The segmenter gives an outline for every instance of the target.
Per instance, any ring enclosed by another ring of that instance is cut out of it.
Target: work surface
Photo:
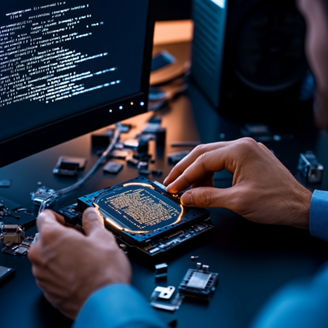
[[[168,266],[168,285],[178,286],[187,269],[196,265],[189,259],[192,255],[199,256],[199,261],[210,266],[210,270],[220,273],[219,285],[209,304],[183,302],[179,310],[173,314],[159,311],[159,315],[167,322],[177,318],[178,327],[248,327],[258,312],[274,293],[288,283],[310,278],[328,258],[327,245],[310,237],[307,232],[286,228],[256,225],[248,222],[229,211],[218,209],[211,211],[211,217],[216,229],[206,240],[182,250],[173,257],[167,259]],[[221,119],[197,90],[192,87],[188,96],[182,96],[172,104],[172,107],[156,114],[162,117],[163,124],[167,129],[166,147],[156,149],[156,168],[164,171],[163,177],[156,180],[162,181],[170,169],[167,163],[167,154],[187,148],[171,148],[171,143],[177,141],[195,141],[208,142],[239,137],[241,125]],[[1,328],[24,327],[69,327],[72,323],[62,316],[44,299],[33,278],[29,261],[26,257],[16,257],[0,254],[0,265],[16,268],[16,275],[0,287],[0,324]],[[30,192],[36,190],[38,180],[50,187],[57,189],[70,184],[75,180],[53,177],[52,170],[60,155],[81,156],[88,158],[88,168],[94,163],[97,157],[92,151],[90,135],[86,135],[15,163],[0,170],[0,178],[12,179],[12,186],[7,189],[0,189],[0,196],[14,201],[24,206],[31,207]],[[289,131],[281,133],[282,140],[267,144],[291,171],[295,170],[299,153],[309,149],[314,151],[322,163],[328,165],[328,160],[324,151],[327,144],[326,135],[309,133],[304,129],[294,133],[292,126]],[[85,185],[65,199],[64,203],[73,203],[77,197],[121,182],[137,176],[137,171],[125,165],[124,170],[116,176],[107,176],[100,170]],[[148,300],[156,284],[153,266],[132,259],[133,271],[133,284]],[[140,131],[152,114],[148,113],[137,118],[127,121],[135,125],[131,135]],[[229,175],[223,174],[216,176],[216,185],[225,186],[231,183]],[[326,177],[323,187],[328,185]]]

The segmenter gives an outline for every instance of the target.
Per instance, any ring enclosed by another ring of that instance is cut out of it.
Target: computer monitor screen
[[[123,0],[117,1],[99,0],[95,1],[75,0],[12,0],[0,2],[0,166],[90,131],[146,111],[153,28],[150,16],[149,0]]]

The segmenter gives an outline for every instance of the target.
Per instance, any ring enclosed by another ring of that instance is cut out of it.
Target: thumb
[[[197,187],[199,188],[194,188],[187,191],[182,195],[181,200],[182,205],[189,207],[196,207],[207,208],[220,207],[230,209],[231,202],[233,190],[233,187],[224,189],[217,188],[211,187]]]
[[[85,210],[82,217],[82,223],[85,234],[88,236],[98,231],[100,231],[104,229],[104,224],[103,219],[95,208],[90,207]]]

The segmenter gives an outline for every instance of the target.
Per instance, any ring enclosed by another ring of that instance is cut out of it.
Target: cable
[[[77,189],[91,177],[98,169],[102,165],[104,161],[106,161],[120,138],[121,133],[120,124],[118,123],[115,131],[113,139],[110,144],[97,161],[92,168],[88,171],[86,175],[72,185],[61,189],[56,191],[54,190],[47,190],[44,192],[49,193],[41,200],[39,200],[40,208],[39,206],[38,214],[39,214],[46,209],[48,205],[54,203],[58,198],[62,197],[66,194],[71,192]],[[32,193],[32,201],[35,194],[36,193]]]
[[[116,128],[114,136],[112,141],[108,147],[102,154],[100,158],[98,160],[86,175],[74,184],[68,187],[61,189],[56,192],[57,195],[61,196],[74,190],[78,188],[95,173],[105,160],[107,160],[110,154],[115,146],[119,140],[120,136],[121,133],[119,128]]]

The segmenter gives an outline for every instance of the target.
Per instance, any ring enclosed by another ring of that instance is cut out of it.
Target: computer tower
[[[304,49],[306,26],[302,16],[297,9],[295,0],[193,0],[192,16],[194,21],[194,38],[192,46],[192,62],[191,75],[193,80],[206,95],[215,108],[222,114],[231,118],[246,121],[285,121],[290,118],[294,119],[311,109],[314,84],[307,62]]]

